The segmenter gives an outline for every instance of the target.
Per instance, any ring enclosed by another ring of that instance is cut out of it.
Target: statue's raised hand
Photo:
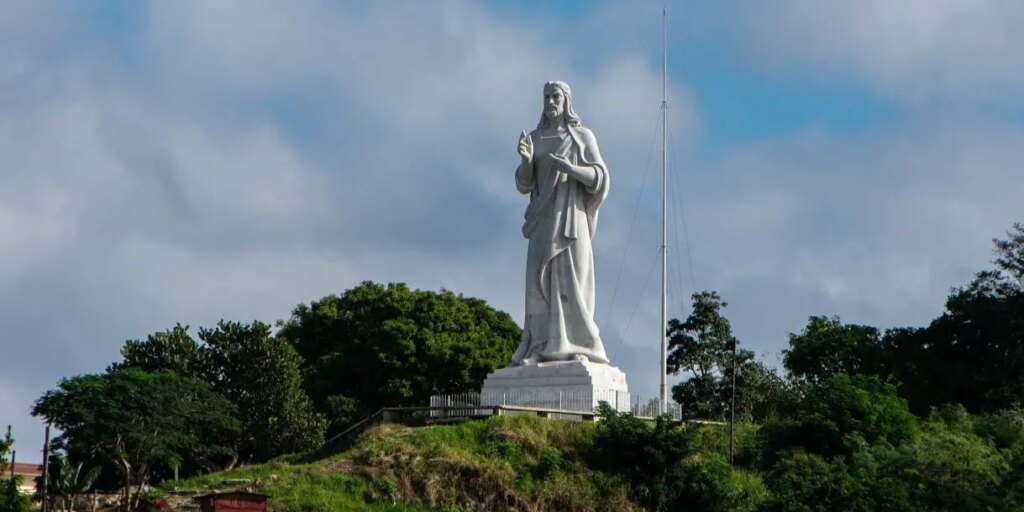
[[[533,156],[533,147],[531,139],[527,135],[525,131],[523,131],[519,139],[518,146],[518,151],[524,163],[527,163],[531,161]]]

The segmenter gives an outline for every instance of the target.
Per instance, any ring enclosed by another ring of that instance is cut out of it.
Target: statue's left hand
[[[563,173],[570,174],[576,165],[572,163],[564,156],[553,153],[549,155],[552,160],[556,163],[555,168],[558,171]]]

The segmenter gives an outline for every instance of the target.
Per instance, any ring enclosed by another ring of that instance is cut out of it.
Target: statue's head
[[[543,91],[543,109],[538,128],[548,127],[563,122],[568,126],[579,126],[581,120],[573,109],[571,90],[569,85],[561,81],[552,81],[545,83]]]

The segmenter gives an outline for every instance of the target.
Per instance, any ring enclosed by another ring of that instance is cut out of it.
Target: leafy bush
[[[964,423],[947,423],[936,415],[925,424],[922,432],[911,441],[895,449],[885,465],[886,474],[904,483],[915,506],[921,510],[955,510],[964,512],[992,510],[1000,510],[1005,502],[999,491],[1004,478],[1011,471],[1007,461],[991,443],[979,437],[969,430]]]
[[[915,509],[909,504],[905,488],[892,479],[878,478],[878,463],[870,452],[858,452],[849,463],[842,459],[829,460],[820,455],[801,451],[794,451],[783,457],[765,477],[766,483],[772,494],[761,510],[765,512],[818,512],[847,511],[851,512],[902,511],[910,512]]]
[[[659,417],[653,428],[644,421],[629,414],[619,413],[603,402],[599,407],[598,412],[602,418],[596,429],[590,459],[593,466],[610,473],[622,475],[629,483],[631,497],[642,505],[653,510],[669,510],[668,506],[677,490],[673,487],[682,474],[681,461],[693,453],[691,445],[693,431],[677,427],[665,416]]]
[[[844,374],[835,374],[822,384],[808,387],[805,395],[797,405],[794,419],[767,422],[759,433],[762,455],[762,464],[766,467],[773,465],[779,453],[784,450],[801,449],[828,457],[850,454],[859,443],[873,444],[883,442],[898,444],[912,438],[918,430],[917,421],[909,411],[906,402],[897,396],[895,387],[871,376],[848,376]]]
[[[722,456],[713,456],[711,457],[682,465],[678,479],[671,484],[671,498],[667,505],[666,510],[682,510],[708,512],[735,512],[754,511],[767,496],[767,492],[759,478],[752,474],[736,472]]]

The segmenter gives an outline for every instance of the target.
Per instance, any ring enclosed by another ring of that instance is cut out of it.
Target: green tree
[[[112,368],[137,368],[149,371],[169,370],[183,376],[199,378],[236,404],[243,421],[243,434],[238,440],[237,452],[242,459],[261,461],[283,454],[310,450],[322,444],[326,423],[323,416],[314,412],[311,401],[302,388],[301,369],[302,359],[289,343],[272,335],[270,326],[258,321],[247,324],[222,321],[213,329],[200,329],[198,341],[189,334],[187,326],[176,325],[173,329],[148,336],[146,340],[129,340],[121,350],[124,360]]]
[[[96,481],[100,474],[101,468],[97,466],[92,468],[83,474],[82,471],[83,463],[72,464],[66,456],[51,457],[51,462],[57,462],[56,466],[51,465],[49,469],[49,479],[48,494],[55,509],[69,512],[73,511],[75,496],[86,493]]]
[[[720,374],[723,369],[730,366],[733,343],[738,343],[731,330],[731,323],[721,312],[728,304],[722,300],[718,293],[713,291],[703,291],[692,294],[693,304],[692,312],[685,321],[681,322],[677,319],[670,320],[668,327],[669,346],[668,369],[670,373],[676,374],[680,371],[686,371],[698,378]]]
[[[972,412],[996,411],[1020,404],[1024,391],[1024,291],[1004,274],[997,272],[981,272],[969,286],[954,290],[946,303],[946,311],[924,329],[903,329],[890,332],[885,338],[893,375],[904,384],[904,392],[916,413],[925,414],[931,407],[959,403]]]
[[[737,392],[736,403],[736,416],[738,421],[751,422],[761,422],[787,413],[793,401],[797,399],[797,394],[792,383],[785,380],[773,369],[754,359],[752,352],[740,350],[738,354],[738,365],[736,381]],[[723,388],[719,393],[726,394],[723,380]]]
[[[830,459],[819,454],[797,451],[788,453],[765,474],[765,482],[771,492],[771,497],[761,508],[761,512],[831,512],[835,511],[862,512],[912,512],[920,510],[911,504],[905,483],[879,474],[880,466],[871,451],[859,451],[849,459]]]
[[[121,350],[123,361],[112,365],[110,369],[129,368],[136,368],[146,371],[170,370],[180,375],[199,378],[209,382],[211,370],[209,353],[188,333],[189,327],[178,324],[171,329],[149,335],[146,340],[127,340]]]
[[[882,374],[886,355],[879,331],[874,327],[842,323],[838,317],[815,316],[810,318],[807,325],[801,333],[789,335],[789,348],[783,351],[783,364],[793,377],[799,380],[812,383],[821,383],[826,381],[833,375],[839,373],[852,374]]]
[[[676,426],[665,416],[659,417],[654,427],[633,416],[616,411],[603,402],[596,412],[603,418],[597,425],[591,453],[591,463],[597,468],[609,473],[619,475],[626,479],[630,487],[630,495],[642,505],[653,511],[669,510],[681,490],[678,486],[684,475],[682,465],[683,459],[693,453],[693,432]]]
[[[199,336],[204,342],[212,371],[208,378],[215,389],[230,399],[238,408],[244,423],[243,442],[239,448],[240,453],[255,460],[267,460],[278,455],[315,449],[323,443],[326,424],[323,415],[314,412],[312,402],[303,390],[300,368],[303,360],[287,341],[272,336],[269,326],[258,321],[248,324],[221,321],[215,329],[200,329]]]
[[[681,404],[684,414],[691,418],[719,419],[725,417],[729,402],[731,381],[725,377],[732,366],[732,348],[738,341],[732,334],[730,322],[720,311],[728,305],[715,291],[704,291],[692,294],[693,304],[692,312],[685,321],[670,319],[668,327],[668,345],[667,368],[670,374],[676,375],[681,371],[687,371],[691,377],[675,386],[672,391],[674,400]],[[743,359],[752,359],[752,353],[744,350]]]
[[[730,322],[721,312],[727,305],[715,291],[705,291],[693,294],[693,310],[685,321],[670,320],[668,329],[669,343],[668,370],[672,375],[684,371],[691,375],[688,379],[674,386],[672,390],[673,399],[682,406],[683,413],[687,418],[720,419],[727,417],[731,406],[733,359],[733,344],[740,343],[732,334]],[[785,394],[785,383],[775,372],[756,359],[753,351],[738,349],[736,355],[737,418],[746,421],[764,418],[774,414],[778,404]]]
[[[874,376],[835,374],[824,383],[808,386],[791,417],[767,422],[758,433],[763,452],[762,463],[770,467],[781,453],[798,449],[830,457],[850,455],[861,444],[871,445],[880,442],[899,444],[909,440],[918,430],[917,421],[908,408],[906,401],[899,397],[895,387]]]
[[[924,328],[895,330],[887,333],[884,341],[892,373],[903,385],[903,392],[917,414],[927,414],[930,408],[947,404],[962,404],[971,412],[992,412],[1020,405],[1024,394],[1024,275],[1021,270],[1024,259],[1024,225],[1016,223],[1005,240],[995,239],[995,268],[978,273],[967,286],[954,289],[947,299],[944,313]]]
[[[279,335],[290,342],[304,359],[304,386],[320,412],[326,413],[333,428],[339,429],[384,406],[423,405],[431,395],[476,390],[491,371],[507,364],[521,336],[521,331],[508,314],[493,309],[482,300],[463,297],[448,291],[438,292],[411,290],[404,284],[383,285],[365,282],[339,296],[331,295],[309,304],[298,304],[287,322],[282,323]]]
[[[754,512],[767,496],[767,492],[760,480],[734,470],[725,458],[719,455],[712,455],[682,464],[679,479],[673,484],[674,490],[672,498],[667,509],[675,511],[714,512]]]
[[[995,246],[995,252],[997,256],[995,263],[1000,272],[1004,273],[1008,276],[1016,279],[1019,287],[1024,287],[1024,224],[1016,222],[1008,233],[1008,239],[992,239]]]
[[[151,372],[130,368],[101,374],[83,375],[61,380],[56,389],[47,392],[33,405],[33,415],[42,417],[62,431],[59,439],[67,444],[90,451],[99,458],[116,464],[121,478],[122,507],[130,508],[136,505],[132,487],[147,484],[154,468],[184,457],[225,457],[235,454],[231,444],[221,444],[222,440],[237,437],[240,427],[235,406],[200,380],[181,376],[169,371]]]
[[[884,476],[903,482],[907,489],[910,500],[918,510],[935,511],[955,510],[964,512],[1019,509],[1020,503],[1008,502],[1002,488],[1003,480],[1010,470],[1006,459],[993,445],[973,433],[974,421],[962,407],[952,407],[932,414],[923,424],[921,433],[889,452],[881,465]]]

